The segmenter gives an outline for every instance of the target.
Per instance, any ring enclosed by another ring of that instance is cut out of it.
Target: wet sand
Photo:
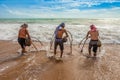
[[[69,55],[66,53],[67,49],[65,48],[66,49],[63,56],[62,61],[60,61],[53,59],[47,57],[48,51],[44,50],[42,50],[38,52],[30,52],[23,56],[19,56],[21,55],[16,52],[18,51],[20,47],[17,42],[7,41],[0,41],[0,80],[120,80],[120,45],[114,44],[106,44],[102,45],[102,47],[101,52],[98,52],[98,57],[97,59],[89,58],[89,59],[84,56],[80,53],[80,50],[77,45],[73,45],[73,51],[71,55]],[[87,53],[87,46],[86,44],[83,53]]]

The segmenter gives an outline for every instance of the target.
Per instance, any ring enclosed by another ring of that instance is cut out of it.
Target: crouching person
[[[27,24],[23,24],[23,26],[22,24],[18,34],[18,42],[20,45],[22,49],[21,54],[22,52],[22,56],[25,52],[26,54],[26,48],[25,50],[26,44],[26,38],[30,39],[30,44],[31,42],[31,38],[27,29],[28,27],[28,25]]]

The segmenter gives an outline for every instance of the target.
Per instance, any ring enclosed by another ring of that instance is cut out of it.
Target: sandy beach
[[[95,60],[91,58],[89,58],[89,59],[83,56],[79,51],[78,45],[73,45],[73,51],[71,55],[66,54],[66,52],[65,51],[63,57],[62,61],[58,61],[53,59],[48,58],[46,55],[47,55],[47,51],[46,50],[42,50],[38,52],[30,52],[23,56],[19,56],[21,55],[17,53],[20,48],[20,47],[17,42],[9,41],[0,41],[0,80],[120,80],[120,57],[119,59],[120,55],[119,48],[120,50],[120,45],[114,44],[104,44],[102,45],[101,54],[99,51],[98,56],[99,57]],[[84,50],[85,53],[87,53],[87,45],[86,43]],[[58,54],[59,56],[59,53]]]

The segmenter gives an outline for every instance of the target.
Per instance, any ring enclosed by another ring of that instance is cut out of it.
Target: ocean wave
[[[29,25],[28,29],[30,33],[30,35],[31,35],[37,38],[42,41],[47,42],[49,42],[55,29],[58,24],[52,24],[48,23],[47,25],[47,23],[43,24],[44,23],[40,24],[42,23],[29,23],[31,24],[27,24]],[[104,24],[95,24],[97,27],[100,33],[100,36],[103,43],[120,43],[120,35],[117,33],[120,33],[120,28],[118,24],[117,25],[115,24],[106,24],[102,23]],[[16,37],[17,39],[18,32],[21,25],[21,23],[0,23],[0,40],[11,40],[15,38]],[[67,24],[66,22],[66,29],[72,33],[73,37],[73,43],[79,43],[82,38],[83,38],[86,36],[88,29],[89,31],[89,25],[91,25],[87,23],[85,24]]]

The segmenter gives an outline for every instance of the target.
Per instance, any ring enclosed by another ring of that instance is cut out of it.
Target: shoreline
[[[120,45],[120,43],[102,43],[102,45]],[[6,41],[13,42],[17,42],[17,39],[16,41],[12,40],[0,40],[0,42],[3,41],[3,42],[5,41],[8,42]],[[48,42],[40,41],[45,44],[51,43],[49,42],[51,41]],[[71,45],[78,45],[80,43],[74,43]],[[85,43],[85,45],[88,45],[90,43]],[[34,42],[40,42],[35,40],[34,40]],[[83,43],[82,42],[82,44],[83,44]]]

